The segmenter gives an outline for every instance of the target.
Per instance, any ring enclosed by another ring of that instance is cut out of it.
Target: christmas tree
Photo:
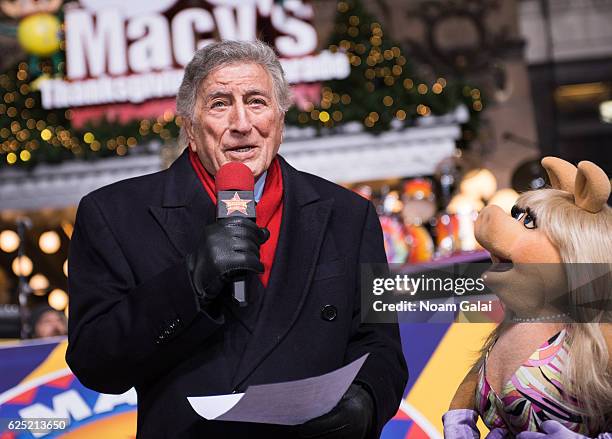
[[[409,124],[419,117],[445,114],[453,110],[461,103],[465,103],[469,109],[473,118],[477,118],[482,106],[480,95],[476,106],[472,94],[463,94],[464,85],[440,77],[428,82],[417,77],[415,70],[398,44],[394,43],[384,32],[382,26],[365,8],[361,0],[338,1],[334,29],[327,46],[331,52],[345,52],[351,65],[349,78],[324,82],[320,103],[313,103],[310,108],[292,109],[287,116],[287,122],[302,126],[309,125],[331,128],[340,124],[352,121],[360,122],[367,131],[378,132],[388,130],[393,119],[404,124]]]
[[[17,67],[0,75],[0,144],[0,166],[17,166],[30,168],[41,162],[56,163],[76,158],[89,159],[113,156],[125,156],[132,148],[158,140],[162,142],[177,138],[181,120],[173,114],[165,114],[155,119],[137,120],[122,124],[104,119],[90,123],[78,129],[74,129],[71,124],[72,110],[47,110],[42,107],[40,92],[35,89],[38,81],[44,80],[45,76],[36,78],[29,73],[30,66],[25,62],[21,62]],[[43,60],[40,70],[44,73],[49,69]]]

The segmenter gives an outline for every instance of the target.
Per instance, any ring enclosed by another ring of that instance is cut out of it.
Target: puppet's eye
[[[511,210],[511,216],[517,220],[520,222],[525,213],[525,210],[521,208],[516,205],[514,205]]]
[[[534,229],[537,227],[536,222],[536,218],[529,213],[525,213],[524,219],[523,223],[526,228],[530,229]]]

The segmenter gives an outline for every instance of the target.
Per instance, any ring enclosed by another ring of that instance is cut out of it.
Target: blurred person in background
[[[32,333],[32,338],[37,338],[59,336],[67,335],[68,330],[66,318],[63,312],[58,311],[47,305],[43,305],[33,309],[30,318],[30,326]]]

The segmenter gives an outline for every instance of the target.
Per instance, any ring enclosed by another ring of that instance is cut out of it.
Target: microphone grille
[[[244,164],[240,162],[229,162],[220,167],[215,177],[216,189],[217,192],[222,191],[234,190],[243,191],[254,191],[254,177],[250,169]]]

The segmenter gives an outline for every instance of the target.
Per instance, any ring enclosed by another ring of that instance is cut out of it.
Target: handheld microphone
[[[216,190],[217,196],[217,220],[224,218],[236,216],[246,217],[255,221],[256,215],[254,193],[254,178],[252,172],[247,166],[240,162],[229,162],[220,167],[215,177]],[[232,295],[235,301],[241,306],[246,306],[248,302],[245,280],[239,280],[234,282],[234,290]]]

